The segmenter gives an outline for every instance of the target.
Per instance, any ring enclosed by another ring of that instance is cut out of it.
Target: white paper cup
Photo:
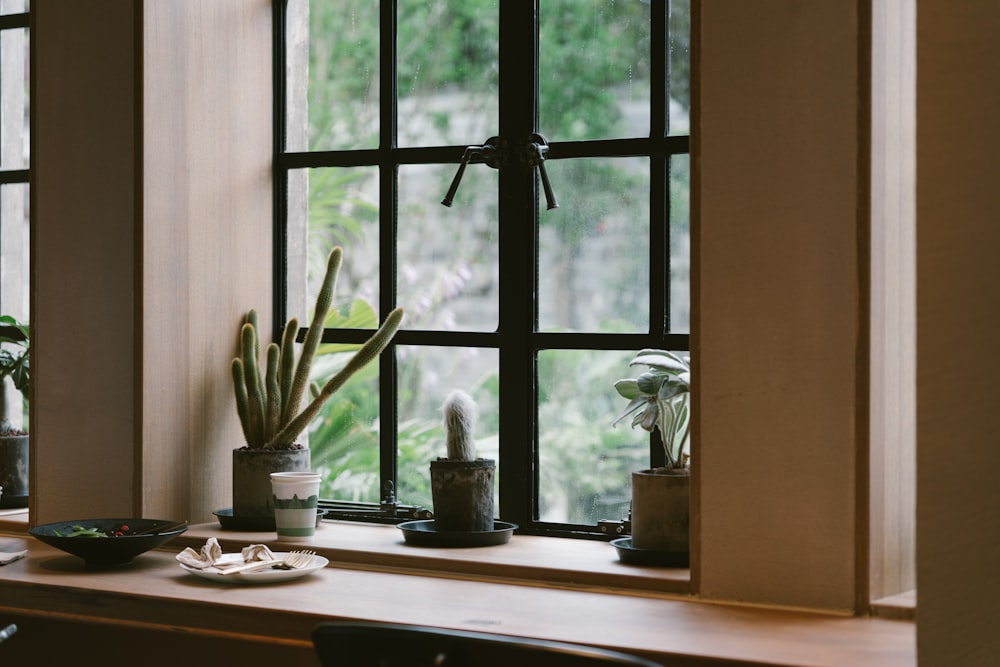
[[[319,473],[307,472],[276,472],[270,474],[273,494],[276,530],[279,538],[288,541],[296,541],[307,540],[314,535],[317,516],[318,498],[321,477]]]

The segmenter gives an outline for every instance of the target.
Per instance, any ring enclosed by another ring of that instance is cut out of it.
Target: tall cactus
[[[446,398],[443,408],[444,422],[446,433],[446,446],[448,459],[456,461],[475,461],[475,444],[473,436],[473,432],[476,419],[476,405],[473,399],[466,393],[460,390],[452,390]]]
[[[325,322],[331,306],[342,261],[343,250],[337,246],[330,253],[324,278],[297,364],[294,347],[299,325],[295,317],[287,322],[279,345],[271,342],[266,349],[266,366],[262,376],[259,364],[260,349],[256,311],[251,310],[241,328],[240,356],[233,359],[231,367],[237,410],[249,449],[280,449],[290,447],[298,436],[317,415],[324,404],[352,375],[378,356],[386,347],[400,327],[403,316],[403,308],[394,309],[374,334],[355,354],[314,396],[304,409],[300,410],[302,400],[309,386],[309,373],[321,340]]]

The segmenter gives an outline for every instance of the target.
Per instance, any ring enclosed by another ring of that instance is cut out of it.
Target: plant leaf
[[[669,356],[665,355],[648,354],[635,357],[630,363],[630,366],[641,364],[647,365],[671,374],[676,374],[690,371],[689,365],[673,355]]]
[[[637,379],[630,378],[616,381],[613,386],[621,396],[627,399],[634,399],[642,395],[642,393],[639,389]]]

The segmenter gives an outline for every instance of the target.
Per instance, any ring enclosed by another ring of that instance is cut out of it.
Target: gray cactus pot
[[[242,448],[233,451],[233,518],[243,524],[261,524],[273,526],[274,518],[274,507],[270,476],[271,472],[307,472],[311,469],[310,450],[306,448],[291,450],[253,450]]]
[[[430,462],[430,468],[435,530],[442,531],[480,532],[494,530],[494,483],[495,461],[490,459],[478,459],[471,461],[437,459]]]

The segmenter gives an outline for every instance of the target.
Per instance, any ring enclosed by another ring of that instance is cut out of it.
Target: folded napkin
[[[222,550],[216,538],[212,537],[206,543],[199,551],[195,551],[191,546],[186,548],[176,556],[176,560],[184,564],[197,569],[204,569],[213,566],[219,560],[222,555]]]
[[[242,549],[240,554],[223,554],[217,539],[213,537],[198,551],[190,547],[186,548],[176,556],[176,560],[190,567],[205,570],[209,569],[222,570],[235,565],[257,561],[266,561],[275,560],[276,558],[267,546],[262,544],[250,545]]]
[[[15,561],[22,558],[27,554],[27,550],[22,550],[15,552],[8,552],[0,551],[0,565],[5,565]]]

